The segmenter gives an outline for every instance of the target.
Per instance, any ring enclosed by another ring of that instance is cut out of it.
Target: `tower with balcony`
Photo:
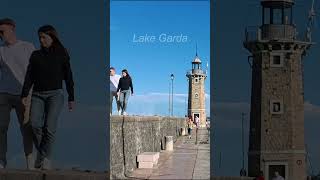
[[[267,180],[271,180],[276,171],[287,180],[302,180],[306,179],[306,158],[304,138],[304,103],[303,80],[303,58],[312,44],[310,39],[306,36],[299,38],[296,28],[293,22],[293,13],[292,9],[294,5],[294,0],[261,0],[262,12],[262,25],[256,28],[250,27],[246,29],[244,47],[251,53],[248,58],[252,71],[251,105],[250,114],[249,148],[248,157],[248,176],[257,176],[262,170]]]
[[[194,120],[197,116],[200,120],[200,125],[201,127],[205,127],[206,123],[206,119],[205,100],[206,99],[205,94],[205,80],[207,76],[205,71],[202,70],[202,63],[196,52],[196,56],[192,62],[192,70],[188,71],[186,75],[188,79],[189,86],[188,87],[189,91],[188,92],[188,115],[193,117]]]

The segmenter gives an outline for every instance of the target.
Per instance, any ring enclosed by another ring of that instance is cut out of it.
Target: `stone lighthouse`
[[[256,176],[262,170],[266,180],[271,180],[276,172],[287,180],[306,180],[306,156],[304,138],[304,103],[303,80],[303,64],[302,59],[306,54],[307,49],[311,46],[311,39],[307,36],[299,38],[292,17],[292,8],[294,4],[293,0],[262,0],[262,25],[258,27],[247,27],[246,32],[244,47],[252,54],[247,58],[252,70],[251,106],[250,121],[248,164],[248,176]]]
[[[201,61],[196,52],[196,56],[192,62],[192,70],[188,71],[186,75],[188,79],[189,85],[188,90],[189,88],[188,97],[188,115],[193,117],[194,120],[198,116],[200,120],[200,125],[201,127],[205,127],[206,120],[205,101],[205,82],[206,76],[207,78],[206,72],[203,71],[201,65]]]

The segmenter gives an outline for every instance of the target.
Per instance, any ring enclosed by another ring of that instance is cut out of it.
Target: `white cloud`
[[[304,104],[304,108],[305,112],[311,113],[315,113],[320,115],[320,106],[310,103],[312,102],[306,101]]]
[[[157,115],[164,116],[168,115],[169,103],[169,94],[167,93],[163,93],[154,92],[150,93],[131,96],[129,99],[128,108],[127,110],[129,114],[142,115]],[[178,93],[173,95],[174,107],[174,115],[177,116],[183,117],[186,113],[187,103],[187,94],[180,94]],[[208,113],[206,114],[209,114],[210,104],[209,99],[210,95],[206,93],[206,108]],[[113,111],[115,111],[116,110],[115,101],[113,104]]]

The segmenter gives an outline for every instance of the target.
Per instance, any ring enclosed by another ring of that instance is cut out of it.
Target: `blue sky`
[[[59,126],[54,153],[53,164],[55,168],[71,169],[73,167],[92,170],[103,171],[107,168],[107,141],[106,100],[106,63],[105,52],[106,44],[103,38],[106,28],[105,17],[105,12],[102,8],[104,2],[78,1],[73,1],[57,0],[53,2],[36,0],[32,1],[10,0],[1,0],[1,5],[0,18],[9,17],[14,19],[17,24],[17,34],[20,39],[34,43],[37,48],[39,47],[37,33],[37,29],[44,24],[52,24],[57,30],[61,40],[70,53],[71,59],[71,64],[74,76],[76,105],[74,112],[68,114],[66,105],[59,119]],[[17,121],[13,112],[10,126],[9,133],[9,139],[8,166],[13,168],[22,167],[24,164],[22,143]]]
[[[191,62],[194,58],[196,53],[196,44],[198,47],[198,54],[203,62],[203,68],[206,69],[206,64],[210,62],[210,24],[209,20],[210,16],[210,5],[209,1],[182,1],[178,2],[162,1],[137,1],[135,2],[111,1],[111,21],[110,25],[111,35],[110,64],[117,69],[119,74],[126,67],[133,78],[134,90],[136,95],[129,100],[128,112],[132,114],[168,115],[168,97],[170,77],[171,72],[175,75],[174,86],[174,109],[174,116],[185,116],[185,100],[188,89],[186,75],[187,70],[191,69]],[[178,40],[174,42],[161,42],[160,38],[161,34],[166,34],[162,36],[186,36],[187,41],[181,42]],[[135,42],[138,36],[146,36],[144,35],[155,36],[155,42],[151,43],[141,43]],[[210,78],[208,77],[206,81],[206,93],[210,94]],[[157,99],[147,105],[148,109],[144,108],[149,98]],[[207,98],[207,108],[209,108],[209,98]]]

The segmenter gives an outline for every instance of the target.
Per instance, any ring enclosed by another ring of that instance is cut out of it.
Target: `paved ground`
[[[2,169],[1,171],[0,169],[0,180],[105,180],[109,179],[109,174],[106,172],[94,172],[63,170],[52,170],[48,171],[32,170],[31,171],[27,170]]]
[[[196,138],[195,129],[191,140],[186,136],[180,137],[174,145],[174,152],[161,151],[158,165],[152,169],[137,169],[133,172],[132,177],[134,179],[209,179],[210,175],[210,146],[208,138],[208,134],[207,129],[199,129],[198,134],[198,144],[196,144]]]

